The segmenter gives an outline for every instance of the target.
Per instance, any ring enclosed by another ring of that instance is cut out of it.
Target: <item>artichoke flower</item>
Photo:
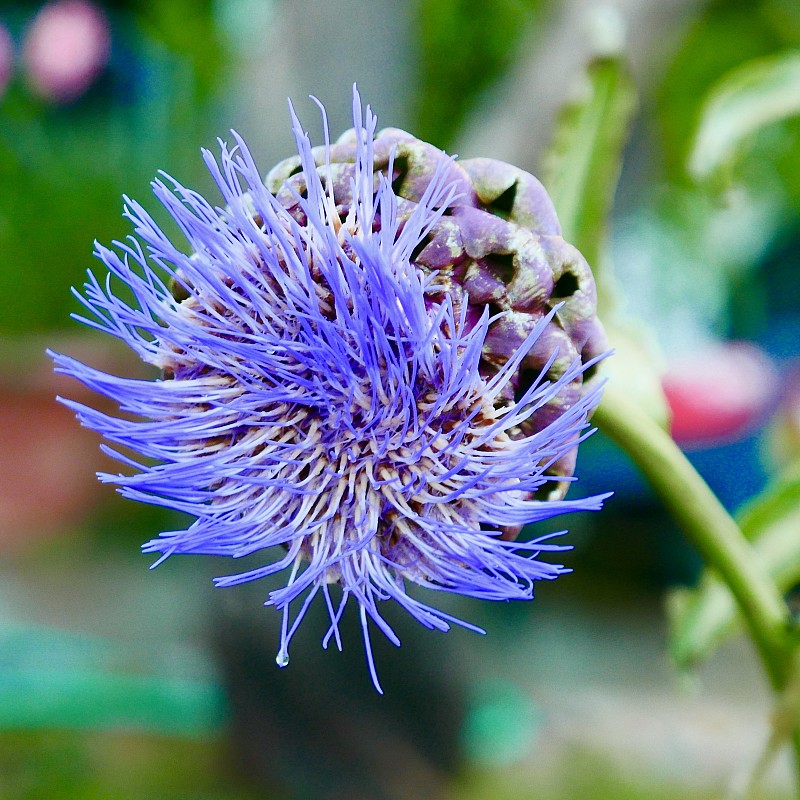
[[[79,298],[90,313],[79,320],[125,341],[143,360],[162,371],[153,381],[112,376],[56,353],[56,367],[120,404],[122,419],[65,399],[83,423],[126,451],[103,446],[129,468],[124,474],[100,474],[126,497],[186,512],[195,519],[185,530],[165,531],[143,547],[163,559],[182,552],[234,558],[263,553],[264,566],[216,579],[220,587],[287,573],[286,585],[271,590],[266,603],[284,612],[277,663],[287,665],[289,644],[312,600],[323,598],[331,625],[322,643],[341,643],[338,623],[351,597],[358,605],[370,674],[379,688],[370,642],[370,621],[395,644],[400,643],[378,606],[392,599],[427,628],[447,630],[452,622],[483,632],[429,604],[413,586],[493,600],[532,599],[534,581],[554,578],[568,570],[539,556],[566,549],[546,534],[529,541],[513,541],[522,526],[568,512],[599,509],[605,496],[566,500],[564,495],[601,386],[589,378],[604,350],[591,273],[578,252],[562,240],[551,202],[535,177],[487,158],[459,162],[399,129],[376,132],[376,119],[354,91],[353,129],[332,145],[315,148],[291,110],[298,154],[262,176],[240,136],[232,149],[220,141],[221,158],[203,153],[226,205],[216,206],[171,179],[154,181],[154,192],[186,236],[188,252],[176,247],[137,202],[125,201],[136,234],[112,250],[98,244],[96,254],[109,272],[103,281],[91,274]]]

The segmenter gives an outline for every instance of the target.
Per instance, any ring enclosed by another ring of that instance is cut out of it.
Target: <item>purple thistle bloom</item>
[[[53,354],[58,369],[117,402],[127,417],[119,419],[67,399],[82,423],[122,448],[142,454],[142,463],[104,444],[102,449],[133,469],[132,475],[100,474],[126,497],[188,513],[196,519],[186,530],[164,532],[143,548],[164,558],[179,553],[239,557],[274,548],[278,556],[261,568],[216,579],[216,586],[230,586],[287,571],[286,585],[269,593],[268,603],[284,612],[277,664],[287,664],[289,643],[311,602],[321,593],[332,621],[322,646],[333,638],[341,649],[338,623],[350,597],[358,603],[371,678],[380,691],[370,646],[369,619],[396,645],[400,642],[379,611],[379,601],[393,599],[424,626],[446,631],[453,622],[483,632],[407,594],[406,583],[491,600],[532,599],[534,580],[555,578],[567,569],[538,559],[541,553],[569,549],[544,536],[528,542],[506,542],[502,532],[568,512],[599,509],[604,498],[541,501],[532,496],[550,479],[546,468],[578,447],[601,390],[592,388],[540,430],[524,434],[524,424],[594,363],[577,360],[554,381],[545,377],[558,352],[517,400],[508,397],[508,382],[559,309],[544,314],[507,362],[488,376],[479,366],[487,335],[504,314],[468,319],[467,305],[435,288],[436,273],[417,267],[411,255],[457,199],[459,188],[447,175],[453,160],[442,158],[414,209],[402,209],[388,178],[373,171],[376,119],[354,91],[355,164],[351,167],[348,213],[336,208],[330,159],[318,169],[307,134],[291,111],[306,191],[289,190],[292,212],[267,189],[243,140],[230,150],[222,141],[219,162],[206,150],[203,155],[227,205],[220,209],[170,178],[154,181],[154,192],[188,239],[190,256],[175,247],[140,205],[126,198],[125,212],[137,234],[112,250],[98,244],[95,252],[110,272],[101,282],[90,271],[83,295],[75,294],[92,315],[78,320],[123,340],[146,362],[163,370],[160,380],[133,380],[106,374],[63,355]],[[131,305],[114,292],[114,277],[136,298]]]

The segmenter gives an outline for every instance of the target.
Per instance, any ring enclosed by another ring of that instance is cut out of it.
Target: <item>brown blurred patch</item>
[[[100,436],[80,426],[72,411],[57,402],[56,396],[61,395],[111,412],[113,405],[71,378],[55,374],[44,347],[67,353],[103,370],[126,374],[142,371],[131,363],[131,355],[110,342],[83,337],[45,342],[39,338],[4,342],[0,348],[0,552],[17,551],[44,538],[55,535],[81,522],[109,488],[100,485],[93,474],[99,470],[114,469],[111,461],[98,450]]]

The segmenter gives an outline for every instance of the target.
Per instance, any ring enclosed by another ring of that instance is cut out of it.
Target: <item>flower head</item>
[[[286,585],[270,592],[267,603],[284,611],[278,663],[287,664],[289,643],[310,603],[321,594],[332,620],[323,644],[339,639],[338,622],[350,598],[358,603],[370,671],[378,687],[369,640],[369,619],[394,643],[400,642],[381,614],[379,601],[394,600],[425,626],[446,631],[452,621],[475,628],[407,594],[407,583],[492,600],[531,599],[534,580],[556,578],[565,568],[539,559],[539,554],[564,549],[545,536],[530,542],[508,542],[509,531],[562,513],[599,508],[603,499],[536,499],[542,488],[569,477],[547,472],[575,450],[599,395],[597,386],[570,394],[594,359],[564,359],[555,348],[545,356],[537,373],[520,386],[520,365],[556,328],[568,329],[557,302],[539,314],[503,358],[488,359],[492,334],[512,313],[471,301],[460,280],[419,262],[420,248],[435,242],[462,201],[465,183],[451,158],[438,154],[415,184],[415,200],[400,198],[393,187],[399,148],[377,154],[376,119],[354,91],[354,127],[343,143],[314,149],[292,110],[298,157],[271,192],[240,137],[231,150],[221,141],[221,158],[203,154],[227,205],[219,208],[169,178],[153,182],[155,193],[188,239],[189,254],[177,248],[137,202],[125,201],[136,235],[112,250],[98,244],[96,253],[110,272],[102,282],[90,274],[81,301],[91,314],[81,321],[121,339],[163,374],[151,382],[111,376],[62,355],[53,355],[58,368],[119,403],[126,416],[119,419],[66,399],[82,421],[116,445],[141,454],[143,462],[106,446],[133,474],[102,474],[127,497],[187,512],[196,519],[186,530],[164,532],[143,548],[164,558],[181,552],[236,557],[269,550],[268,564],[250,571],[216,579],[218,586],[230,586],[287,571]],[[114,277],[134,295],[131,304],[115,293]],[[340,145],[351,155],[341,161]]]

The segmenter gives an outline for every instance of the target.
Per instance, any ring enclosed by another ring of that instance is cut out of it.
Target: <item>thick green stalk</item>
[[[784,688],[789,676],[789,643],[790,613],[779,591],[735,522],[668,434],[640,408],[612,386],[608,386],[592,420],[617,443],[634,462],[700,553],[706,563],[718,572],[735,597],[752,635],[773,686],[777,691]]]
[[[744,537],[736,523],[672,439],[654,420],[623,394],[608,386],[592,420],[627,453],[700,553],[706,564],[716,570],[734,595],[753,638],[773,688],[778,692],[781,706],[789,709],[774,722],[774,735],[784,740],[788,736],[792,744],[797,778],[800,784],[800,724],[798,702],[798,648],[790,632],[792,621],[790,611],[755,551]],[[794,715],[792,720],[785,719],[790,712]]]
[[[601,403],[592,420],[627,453],[700,553],[706,564],[716,570],[734,595],[750,631],[772,685],[785,705],[786,694],[794,699],[796,692],[798,649],[792,646],[790,611],[755,551],[744,537],[736,523],[672,439],[654,420],[614,387],[607,386]],[[800,721],[796,704],[788,703],[796,715],[788,724],[785,718],[775,724],[775,733],[782,738],[789,736],[793,747],[797,778],[800,783]]]
[[[778,701],[772,715],[772,729],[765,747],[740,793],[732,795],[732,798],[756,798],[761,796],[760,792],[762,783],[774,763],[776,757],[787,740],[791,738],[796,753],[800,753],[800,731],[797,724],[800,719],[800,650],[795,649],[792,660],[792,673],[783,692],[778,697]]]

